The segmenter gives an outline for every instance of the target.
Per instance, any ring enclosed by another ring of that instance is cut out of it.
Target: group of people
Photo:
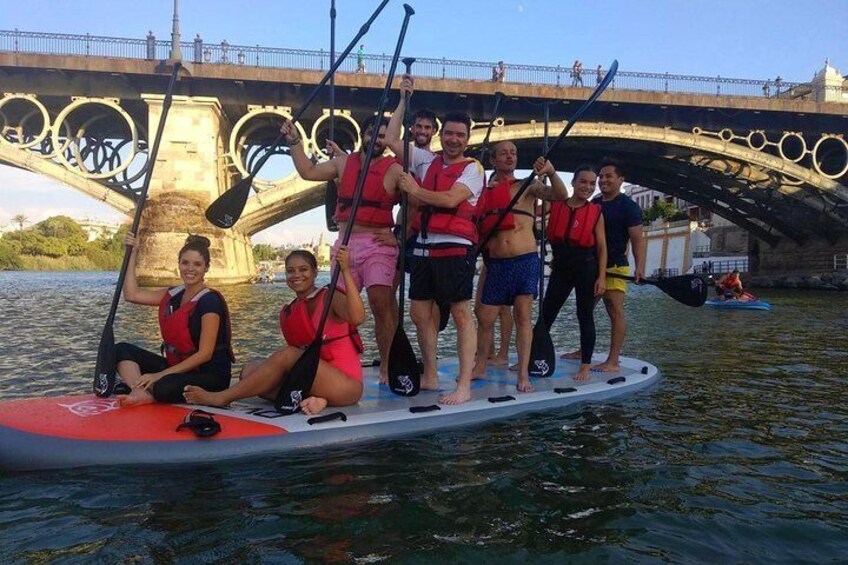
[[[549,330],[572,289],[576,292],[581,348],[563,356],[581,360],[575,380],[589,379],[589,371],[617,372],[626,330],[624,312],[625,280],[614,275],[631,274],[626,251],[632,242],[636,282],[645,276],[641,208],[620,190],[625,176],[620,163],[609,158],[596,165],[581,165],[574,171],[571,196],[551,162],[539,157],[532,166],[537,177],[509,210],[523,182],[515,177],[518,160],[517,148],[511,141],[496,142],[489,151],[492,175],[487,179],[482,163],[465,155],[471,132],[470,116],[450,111],[441,119],[441,153],[429,149],[438,124],[432,111],[420,110],[414,114],[408,146],[401,137],[406,101],[413,93],[413,77],[405,76],[400,85],[400,102],[389,120],[374,115],[364,126],[362,149],[349,155],[331,144],[331,160],[315,163],[305,154],[297,129],[287,121],[281,128],[298,175],[313,181],[338,181],[335,218],[343,232],[352,222],[350,239],[345,246],[339,239],[331,252],[342,274],[322,338],[321,359],[311,392],[300,404],[305,413],[316,414],[326,407],[354,404],[362,396],[361,340],[356,327],[365,320],[365,306],[359,294],[364,287],[375,324],[375,339],[380,355],[380,383],[387,383],[389,350],[398,323],[396,290],[403,262],[410,273],[410,316],[415,325],[423,367],[421,390],[439,390],[436,355],[439,330],[450,316],[455,325],[459,372],[454,390],[439,396],[440,403],[459,404],[470,400],[472,380],[485,377],[493,346],[495,320],[515,316],[517,360],[517,391],[533,392],[529,371],[532,335],[531,312],[542,274],[535,228],[537,216],[549,212],[547,234],[554,256],[541,314]],[[236,384],[229,386],[232,362],[230,318],[223,295],[206,287],[203,279],[209,267],[209,241],[192,235],[178,256],[182,286],[155,290],[139,289],[135,281],[136,240],[130,233],[126,243],[134,249],[124,287],[125,300],[158,307],[165,354],[161,356],[120,343],[118,371],[129,392],[121,401],[125,405],[162,401],[222,406],[253,395],[273,399],[306,345],[313,342],[328,292],[316,286],[317,264],[310,252],[299,250],[286,257],[286,281],[297,297],[280,311],[280,328],[287,345],[262,362],[245,365]],[[592,367],[595,342],[594,306],[602,299],[612,323],[611,347],[606,361]],[[377,136],[356,215],[351,216],[355,185],[372,136]],[[404,235],[395,231],[395,210],[403,192],[408,195],[411,220]],[[478,246],[482,246],[485,267],[478,280],[477,306],[472,310]],[[408,256],[400,262],[398,240],[406,237]],[[408,174],[400,164],[406,155],[410,161]],[[602,195],[592,199],[597,181]]]

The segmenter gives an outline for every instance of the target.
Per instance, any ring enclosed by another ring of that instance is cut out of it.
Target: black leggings
[[[598,276],[597,256],[593,253],[576,253],[564,250],[562,246],[552,245],[553,256],[551,272],[542,307],[542,314],[545,325],[550,330],[572,289],[576,289],[577,317],[579,322],[582,363],[587,364],[591,362],[596,340],[596,332],[593,312],[595,304],[594,285]]]
[[[182,403],[186,401],[183,396],[184,386],[189,385],[198,386],[208,391],[216,392],[224,390],[230,386],[231,373],[198,370],[185,373],[175,373],[164,376],[152,386],[150,391],[157,402],[172,403]],[[155,354],[129,343],[118,343],[116,347],[116,362],[129,361],[137,363],[142,374],[161,372],[168,367],[166,359],[159,355]]]

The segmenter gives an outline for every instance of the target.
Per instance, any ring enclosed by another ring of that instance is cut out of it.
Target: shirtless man
[[[517,391],[530,393],[534,390],[529,378],[529,361],[532,338],[531,314],[533,300],[538,293],[539,258],[534,230],[536,198],[553,199],[564,199],[568,196],[565,186],[550,163],[541,158],[533,165],[537,175],[551,179],[552,189],[537,181],[530,185],[511,211],[495,228],[498,218],[518,191],[523,182],[515,179],[514,172],[517,165],[517,148],[512,142],[504,141],[493,146],[491,162],[499,182],[486,190],[480,210],[480,237],[482,241],[496,229],[486,246],[488,256],[487,271],[478,312],[479,327],[477,360],[473,378],[484,378],[492,345],[494,323],[502,306],[513,306],[517,330],[516,341],[518,356],[518,374]]]
[[[388,354],[397,324],[397,302],[393,289],[398,252],[397,242],[392,232],[394,222],[393,207],[399,200],[397,185],[403,169],[393,158],[385,155],[385,138],[387,125],[384,118],[371,117],[364,125],[361,151],[349,155],[342,151],[334,151],[334,158],[314,164],[305,153],[296,129],[290,122],[285,122],[281,128],[291,149],[291,157],[298,173],[304,180],[321,181],[336,180],[339,184],[339,196],[334,217],[342,233],[346,230],[355,186],[375,125],[379,121],[378,136],[359,206],[348,245],[350,253],[350,265],[358,290],[365,286],[371,312],[374,317],[376,339],[380,355],[380,384],[386,384],[388,377]],[[340,237],[332,249],[333,258],[342,242]]]

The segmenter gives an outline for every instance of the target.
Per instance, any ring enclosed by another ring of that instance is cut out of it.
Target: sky
[[[618,58],[621,71],[661,72],[765,80],[779,75],[786,81],[808,81],[827,59],[844,74],[848,74],[848,0],[580,0],[487,0],[483,1],[408,0],[417,13],[411,19],[403,51],[405,55],[518,64],[569,66],[577,58],[589,69]],[[329,49],[329,1],[255,0],[249,5],[229,0],[180,0],[180,24],[183,41],[199,35],[209,44],[227,40],[230,44],[311,49]],[[170,38],[172,0],[129,1],[125,0],[0,0],[0,29],[142,38],[151,30],[160,39]],[[24,214],[33,222],[61,212],[76,217],[120,221],[121,215],[102,204],[54,181],[0,165],[0,226],[17,214]],[[276,244],[291,243],[317,236],[324,226],[323,209],[317,209],[255,235],[253,241]],[[363,39],[366,52],[392,54],[403,15],[400,0],[392,0]],[[378,4],[378,0],[337,0],[336,43],[341,50]]]

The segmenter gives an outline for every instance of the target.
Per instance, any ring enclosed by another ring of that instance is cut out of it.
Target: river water
[[[0,563],[333,562],[475,563],[646,562],[846,562],[848,555],[848,293],[768,292],[773,312],[725,311],[685,308],[652,288],[639,288],[627,298],[629,334],[624,353],[656,363],[664,375],[656,387],[613,402],[583,405],[573,410],[538,413],[486,425],[409,438],[298,453],[292,456],[189,467],[106,468],[0,475]],[[0,401],[42,395],[88,392],[95,353],[116,280],[116,273],[0,273]],[[242,360],[269,354],[279,342],[276,318],[280,305],[292,297],[284,283],[224,289],[233,312],[237,352]],[[121,304],[115,328],[117,338],[153,348],[159,344],[154,309]],[[553,338],[560,347],[571,347],[578,341],[572,301],[568,301]],[[609,324],[599,308],[599,350],[608,347]],[[451,333],[442,338],[442,355],[452,355]]]

